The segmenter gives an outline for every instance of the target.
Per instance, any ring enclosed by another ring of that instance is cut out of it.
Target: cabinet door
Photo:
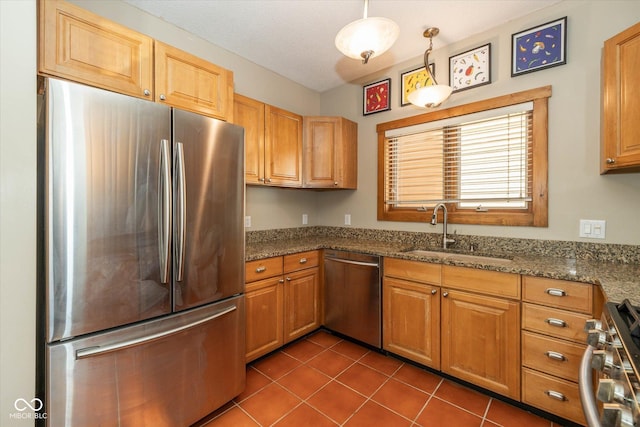
[[[247,284],[245,293],[246,307],[246,362],[253,360],[278,348],[283,345],[283,296],[282,277],[280,276]]]
[[[235,124],[242,126],[245,130],[245,182],[248,184],[262,184],[264,181],[264,164],[265,160],[264,149],[265,113],[265,104],[256,100],[240,95],[234,93],[234,109],[233,120]]]
[[[265,184],[277,186],[301,187],[302,183],[302,116],[270,105],[265,105]]]
[[[443,372],[519,401],[520,395],[520,308],[518,302],[497,298],[450,290],[443,288],[441,304],[442,340],[441,364]]]
[[[383,284],[383,348],[389,351],[435,369],[440,369],[440,296],[439,287],[397,279],[385,277]]]
[[[319,293],[319,268],[316,267],[291,273],[285,274],[284,295],[284,339],[285,343],[293,340],[303,335],[316,329],[320,326]]]
[[[233,82],[233,76],[232,72],[188,53],[160,42],[155,41],[155,85],[156,101],[163,102],[175,107],[196,112],[209,116],[225,120],[232,114]]]
[[[315,188],[348,188],[353,189],[357,188],[357,124],[341,117],[304,117],[304,187]]]
[[[601,172],[605,173],[611,171],[625,169],[631,171],[640,171],[640,123],[637,119],[640,115],[640,85],[638,85],[638,69],[640,65],[640,22],[605,42],[603,54],[603,104]]]
[[[152,99],[153,57],[153,40],[149,37],[119,25],[64,1],[52,0],[40,0],[39,5],[39,72],[141,98]]]

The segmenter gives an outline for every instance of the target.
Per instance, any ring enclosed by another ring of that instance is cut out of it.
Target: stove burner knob
[[[587,343],[591,346],[595,348],[602,348],[606,344],[607,340],[607,336],[605,332],[601,330],[595,329],[589,329],[587,337]]]
[[[593,352],[591,364],[592,368],[606,374],[609,374],[614,366],[613,356],[612,352],[604,350],[594,350]]]
[[[603,427],[634,427],[633,413],[627,408],[620,404],[605,403],[603,406],[603,411],[601,421]]]
[[[597,398],[601,401],[605,403],[618,402],[624,403],[625,401],[624,389],[623,385],[612,379],[600,379],[597,390]]]
[[[597,319],[590,319],[586,321],[584,331],[588,333],[591,329],[602,330],[602,321]]]

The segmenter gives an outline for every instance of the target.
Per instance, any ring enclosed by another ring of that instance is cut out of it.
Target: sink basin
[[[405,251],[405,253],[419,256],[439,258],[440,259],[465,261],[469,262],[490,263],[510,263],[513,261],[508,258],[486,256],[480,255],[466,254],[443,252],[427,250],[418,250],[411,250]]]

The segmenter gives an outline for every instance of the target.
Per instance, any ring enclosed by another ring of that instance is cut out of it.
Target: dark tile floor
[[[297,426],[359,426],[488,427],[505,426],[528,427],[557,427],[557,424],[406,363],[392,357],[388,357],[332,335],[324,331],[320,331],[248,366],[246,389],[242,394],[219,410],[205,427],[232,426]]]

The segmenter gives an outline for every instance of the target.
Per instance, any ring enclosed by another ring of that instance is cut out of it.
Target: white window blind
[[[531,200],[532,178],[532,106],[521,106],[507,110],[491,110],[479,116],[462,116],[444,121],[428,123],[413,128],[397,129],[385,136],[384,154],[385,170],[385,203],[398,207],[431,207],[438,203],[456,203],[459,209],[524,209]]]

